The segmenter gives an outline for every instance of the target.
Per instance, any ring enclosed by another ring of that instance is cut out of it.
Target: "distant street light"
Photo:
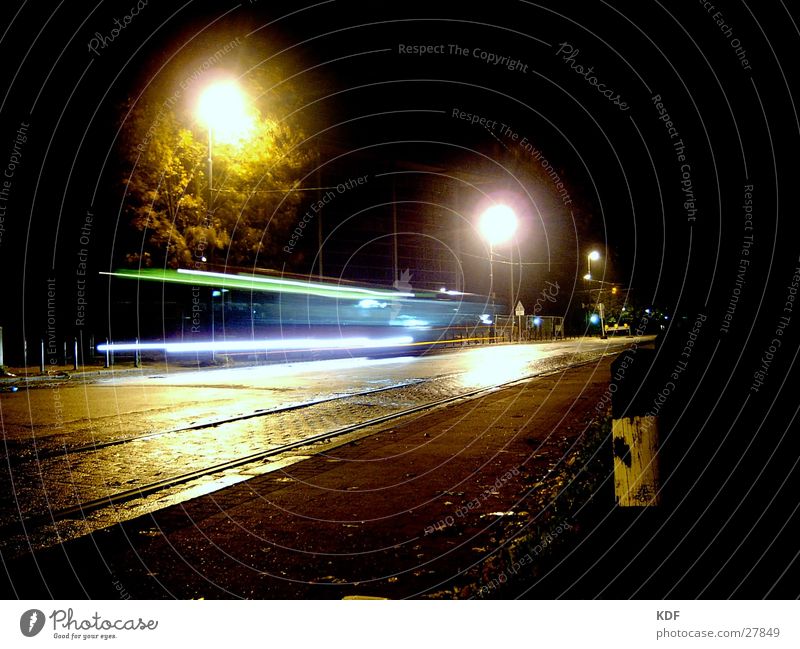
[[[604,304],[599,302],[602,296],[602,289],[598,293],[598,303],[599,317],[597,314],[593,314],[590,319],[593,324],[600,323],[600,336],[603,340],[607,337],[605,331]],[[587,272],[583,279],[589,282],[592,280],[592,272],[591,265],[592,261],[598,261],[601,257],[600,251],[592,250],[587,255]],[[600,280],[600,290],[603,286],[603,282]],[[589,291],[590,299],[591,301],[591,290],[587,288]]]
[[[592,279],[591,268],[591,262],[599,260],[601,255],[598,251],[595,250],[588,253],[587,258],[587,273],[583,278],[588,281]]]
[[[513,209],[504,204],[496,203],[487,208],[481,216],[479,227],[483,235],[489,244],[490,278],[490,293],[493,292],[494,285],[493,262],[493,246],[511,240],[517,228],[517,217]],[[510,269],[510,291],[509,316],[512,328],[510,338],[513,342],[513,321],[514,305],[513,278],[513,246],[510,245],[509,265]]]

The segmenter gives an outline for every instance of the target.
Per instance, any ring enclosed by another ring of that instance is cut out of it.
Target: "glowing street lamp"
[[[253,126],[253,118],[250,113],[246,96],[235,81],[219,81],[206,88],[200,96],[197,111],[198,118],[220,143],[235,144],[247,138],[251,133]]]
[[[516,215],[512,209],[506,205],[502,204],[494,204],[485,210],[481,218],[480,227],[482,233],[491,246],[501,243],[510,239],[516,231],[517,225],[517,219]]]
[[[249,111],[246,96],[235,81],[228,80],[214,83],[205,89],[200,96],[197,108],[197,115],[200,121],[208,129],[208,200],[207,221],[211,220],[213,196],[213,139],[226,144],[237,144],[248,137],[252,131],[254,123],[253,117]]]
[[[599,260],[601,256],[599,252],[595,250],[592,251],[587,254],[587,273],[583,278],[588,281],[592,279],[591,268],[591,262]]]
[[[490,278],[490,293],[494,288],[493,278],[493,246],[511,240],[517,228],[517,217],[513,209],[504,204],[497,203],[490,206],[482,213],[479,226],[482,234],[489,244]],[[513,247],[510,247],[509,265],[511,274],[510,291],[510,315],[512,326],[511,339],[513,342],[513,319],[514,305],[513,282],[513,265],[512,261]]]

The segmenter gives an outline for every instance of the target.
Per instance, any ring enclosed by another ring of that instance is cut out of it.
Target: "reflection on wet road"
[[[171,477],[206,468],[303,439],[482,388],[592,360],[632,342],[624,339],[601,341],[597,339],[538,344],[478,347],[429,356],[382,359],[356,358],[297,364],[182,372],[169,375],[140,374],[105,378],[91,382],[70,382],[1,396],[4,439],[2,480],[7,486],[0,495],[0,528],[20,518],[30,519],[127,490],[141,488]],[[146,505],[148,511],[253,475],[252,466],[169,489]],[[60,533],[70,535],[75,522],[61,521]],[[136,503],[125,512],[125,519],[141,511]],[[93,514],[100,524],[103,514]]]

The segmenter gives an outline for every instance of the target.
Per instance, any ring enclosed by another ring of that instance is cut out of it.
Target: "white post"
[[[606,339],[607,337],[605,329],[604,308],[604,304],[599,302],[598,306],[598,310],[600,318],[601,330],[601,339]]]

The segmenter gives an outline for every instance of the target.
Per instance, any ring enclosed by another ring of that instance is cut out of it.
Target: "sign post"
[[[605,326],[605,319],[604,304],[599,302],[598,306],[598,310],[600,318],[601,334],[601,339],[606,339],[607,337]]]
[[[521,342],[522,338],[522,332],[521,319],[525,314],[525,310],[523,305],[521,301],[518,301],[515,310],[515,315],[517,316],[518,320],[519,341]]]

